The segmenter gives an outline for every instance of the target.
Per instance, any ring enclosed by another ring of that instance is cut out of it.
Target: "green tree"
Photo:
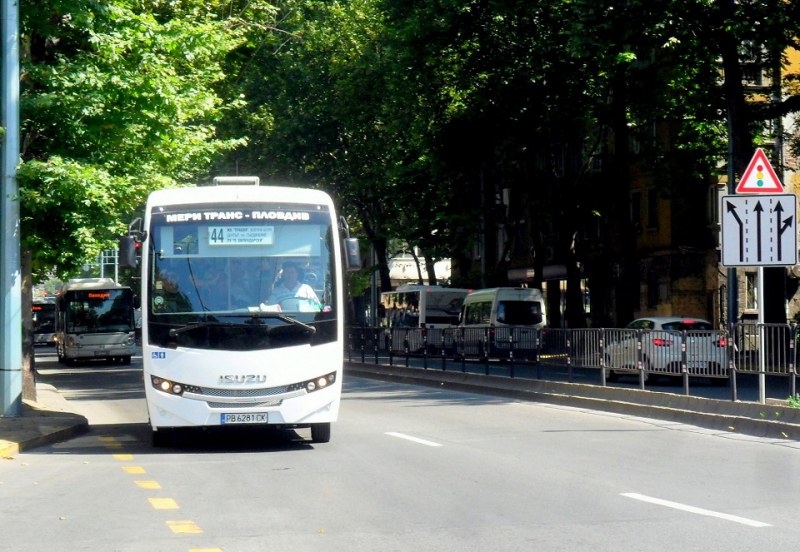
[[[437,257],[452,256],[465,276],[462,285],[505,284],[507,268],[534,265],[539,286],[545,260],[568,267],[567,323],[578,326],[583,318],[580,277],[589,276],[596,291],[615,287],[616,294],[594,293],[596,323],[621,323],[636,311],[639,291],[639,259],[630,212],[631,174],[643,175],[696,224],[676,225],[675,242],[695,249],[713,249],[714,235],[702,224],[707,187],[725,169],[727,124],[730,119],[737,167],[746,162],[761,128],[772,118],[796,110],[796,98],[753,104],[742,84],[742,68],[761,55],[777,71],[783,51],[798,37],[797,3],[676,0],[654,4],[645,0],[544,0],[534,3],[517,2],[370,0],[311,2],[281,1],[274,17],[280,32],[252,32],[234,57],[239,87],[249,105],[227,121],[234,134],[246,132],[252,141],[227,159],[227,166],[277,179],[327,188],[346,208],[357,211],[360,227],[384,262],[394,241],[421,248],[431,267]],[[481,269],[468,264],[475,243],[484,245]],[[388,268],[381,266],[382,287],[388,286]],[[498,245],[492,234],[502,227],[504,241]]]
[[[251,34],[247,44],[237,52],[236,62],[241,68],[238,86],[248,102],[248,108],[228,120],[235,134],[244,128],[251,139],[247,148],[231,153],[224,166],[272,180],[322,188],[331,193],[346,215],[356,214],[361,229],[375,248],[378,258],[383,260],[380,271],[383,286],[389,286],[386,258],[388,238],[397,233],[395,183],[385,169],[392,162],[387,154],[395,137],[386,132],[383,121],[385,88],[382,14],[372,0],[357,0],[349,2],[315,2],[288,0],[276,4],[280,10],[276,20],[281,32]]]
[[[227,22],[200,8],[198,3],[75,2],[23,5],[21,20],[24,49],[21,109],[22,131],[22,163],[19,169],[22,247],[30,252],[34,278],[39,279],[50,271],[64,276],[114,242],[124,231],[128,217],[142,204],[150,190],[207,177],[210,162],[221,152],[237,145],[240,141],[218,139],[214,125],[227,107],[213,89],[225,76],[221,62],[240,40]]]
[[[54,274],[65,278],[104,249],[112,246],[150,191],[206,177],[213,158],[241,143],[237,138],[219,139],[214,126],[233,103],[225,103],[214,88],[225,77],[222,61],[240,42],[239,26],[215,14],[225,3],[188,0],[175,2],[48,0],[20,5],[22,87],[21,92],[21,163],[18,168],[23,286],[24,360],[26,368],[23,396],[33,396],[30,305],[32,284]]]

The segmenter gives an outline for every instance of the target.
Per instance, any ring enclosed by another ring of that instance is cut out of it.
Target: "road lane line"
[[[169,528],[176,534],[185,533],[203,533],[202,529],[198,526],[191,520],[167,520],[166,523]]]
[[[106,448],[111,449],[122,449],[124,445],[114,437],[98,437],[98,439]]]
[[[688,512],[722,519],[758,528],[772,526],[769,524],[765,523],[733,515],[713,511],[682,504],[635,493],[621,493],[621,495],[629,498],[684,511]]]
[[[139,487],[145,489],[161,489],[160,485],[157,481],[149,480],[138,480],[134,483]]]
[[[440,447],[444,445],[437,443],[404,434],[395,432],[387,432],[384,434],[391,436],[396,437],[414,442],[428,446],[433,447]]]
[[[179,509],[177,502],[173,499],[169,498],[148,498],[148,500],[155,509]]]
[[[143,467],[137,466],[125,466],[121,469],[127,473],[130,474],[142,474],[146,473],[145,469]]]
[[[133,456],[132,454],[124,453],[120,453],[116,454],[111,455],[115,460],[122,461],[129,461],[133,460]]]

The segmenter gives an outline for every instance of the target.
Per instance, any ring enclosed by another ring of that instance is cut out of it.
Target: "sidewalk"
[[[36,387],[37,401],[23,400],[21,417],[0,417],[0,458],[12,457],[23,451],[47,444],[58,442],[88,431],[89,427],[87,419],[73,410],[69,403],[57,389],[49,384],[37,383]]]
[[[692,425],[727,434],[736,434],[790,441],[800,448],[800,409],[772,402],[763,404],[711,399],[653,391],[530,379],[516,378],[450,371],[432,370],[345,361],[345,376],[349,375],[468,392],[490,394],[524,400],[583,408]]]

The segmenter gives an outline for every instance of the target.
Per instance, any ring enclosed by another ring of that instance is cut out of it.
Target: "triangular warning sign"
[[[784,188],[764,152],[760,147],[756,151],[736,189],[736,193],[770,193],[783,192]]]

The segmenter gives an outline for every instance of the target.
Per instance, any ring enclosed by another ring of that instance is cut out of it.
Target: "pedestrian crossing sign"
[[[758,147],[735,191],[737,193],[769,193],[784,192],[784,187],[771,165],[763,150]]]

